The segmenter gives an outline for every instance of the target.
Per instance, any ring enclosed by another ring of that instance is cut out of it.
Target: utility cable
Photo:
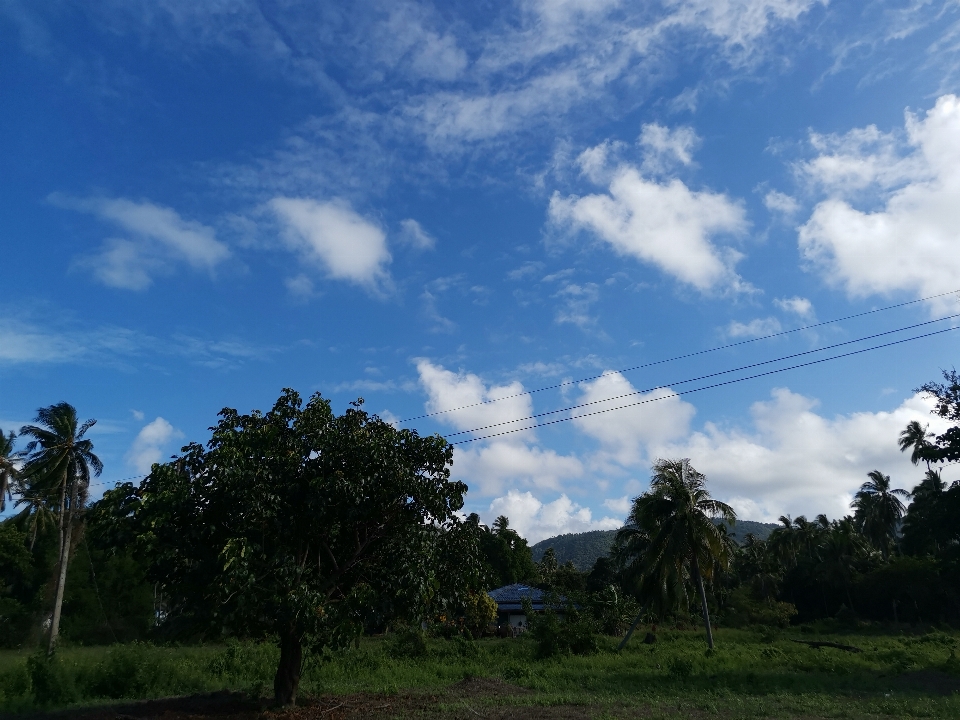
[[[678,391],[673,394],[644,400],[612,408],[607,408],[569,417],[561,418],[531,425],[526,427],[510,429],[476,438],[469,438],[451,442],[452,446],[484,440],[568,421],[633,407],[662,400],[679,395],[687,395],[698,392],[805,367],[864,353],[957,330],[960,330],[960,326],[955,326],[921,335],[894,341],[871,347],[852,351],[838,355],[767,371],[742,378],[738,378],[684,391]]]
[[[721,346],[616,370],[609,370],[597,375],[574,380],[567,380],[563,382],[493,399],[486,400],[454,408],[436,411],[410,417],[396,422],[401,424],[415,420],[426,418],[470,408],[498,402],[505,400],[598,379],[612,374],[623,373],[689,358],[720,351],[731,348],[840,322],[932,300],[950,295],[960,294],[960,290],[954,290],[846,316],[839,318],[736,342]]]
[[[652,387],[602,399],[590,401],[567,407],[535,414],[521,418],[503,421],[469,430],[463,430],[446,434],[446,438],[464,434],[476,432],[514,423],[521,422],[611,401],[617,400],[650,392],[657,389],[701,381],[710,378],[771,364],[828,350],[920,327],[950,319],[960,317],[960,314],[949,316],[916,324],[814,349],[721,371],[710,373],[693,378],[667,383],[662,383]]]

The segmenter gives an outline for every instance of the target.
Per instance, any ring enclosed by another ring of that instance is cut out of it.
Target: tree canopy
[[[318,393],[303,405],[297,392],[286,389],[269,412],[244,414],[225,408],[207,446],[190,443],[174,461],[154,467],[137,492],[140,501],[133,514],[137,531],[152,560],[151,573],[167,597],[170,627],[208,628],[218,633],[278,637],[281,656],[274,683],[275,700],[282,704],[295,703],[305,646],[315,649],[343,647],[362,632],[365,624],[401,619],[420,620],[434,604],[453,601],[466,593],[479,571],[476,548],[455,514],[462,506],[466,485],[450,479],[452,447],[439,436],[421,437],[414,430],[400,430],[362,410],[360,400],[339,417]],[[456,562],[450,562],[448,546],[456,546]]]

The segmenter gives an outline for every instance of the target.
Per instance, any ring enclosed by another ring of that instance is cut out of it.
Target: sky
[[[619,527],[657,458],[687,458],[744,520],[774,521],[782,514],[843,516],[867,473],[878,468],[909,490],[923,475],[897,448],[897,435],[911,419],[943,429],[915,389],[960,359],[960,153],[960,3],[919,0],[847,3],[818,0],[622,0],[408,1],[187,0],[0,1],[0,429],[16,430],[46,405],[66,400],[98,422],[89,434],[105,467],[91,495],[145,473],[191,441],[205,442],[221,408],[268,410],[285,387],[329,398],[339,413],[357,399],[389,422],[457,440],[452,475],[470,485],[465,509],[490,522],[501,513],[531,541],[566,532]],[[790,366],[940,331],[945,332],[794,369]],[[960,480],[960,467],[947,467],[943,478]]]

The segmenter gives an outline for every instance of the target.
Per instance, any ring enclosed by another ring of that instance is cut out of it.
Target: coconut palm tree
[[[928,429],[929,425],[923,426],[918,421],[914,420],[908,423],[906,427],[900,434],[898,442],[901,452],[905,452],[912,448],[910,460],[916,466],[923,457],[923,451],[932,445],[928,438],[935,436]],[[930,467],[930,461],[926,460],[928,470]]]
[[[641,565],[642,585],[649,597],[672,600],[686,598],[686,580],[692,581],[700,598],[708,646],[714,648],[704,581],[711,579],[715,568],[726,568],[733,553],[732,543],[724,528],[713,522],[718,517],[731,525],[736,522],[736,514],[729,505],[713,499],[705,487],[705,476],[690,467],[688,460],[661,460],[654,465],[650,489],[635,499],[627,521],[649,540]]]
[[[13,485],[17,476],[17,466],[21,455],[13,451],[15,436],[12,431],[6,436],[0,429],[0,512],[5,510],[7,500],[12,500]]]
[[[909,493],[903,489],[891,487],[891,478],[877,469],[868,473],[869,481],[863,484],[855,496],[852,505],[855,510],[854,519],[858,529],[866,535],[882,553],[884,560],[888,558],[891,543],[896,534],[898,525],[904,516],[906,509],[899,497],[909,497]]]
[[[75,408],[68,403],[62,402],[39,410],[34,424],[21,427],[20,434],[32,438],[25,448],[27,459],[21,471],[21,481],[26,491],[48,506],[52,506],[57,518],[59,552],[56,591],[48,645],[48,655],[54,651],[58,634],[63,597],[74,527],[86,502],[92,472],[98,476],[104,467],[93,451],[92,441],[83,437],[96,421],[88,420],[78,427],[78,420]]]

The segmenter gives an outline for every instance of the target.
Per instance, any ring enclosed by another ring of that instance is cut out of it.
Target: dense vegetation
[[[17,452],[15,436],[0,434],[0,491],[21,510],[0,525],[0,646],[20,649],[5,672],[15,692],[4,690],[8,708],[40,696],[67,700],[196,689],[235,683],[201,669],[172,672],[179,689],[141,683],[138,690],[107,690],[106,673],[132,673],[130,657],[170,658],[166,642],[223,644],[274,664],[273,696],[280,705],[294,702],[304,666],[314,678],[331,678],[365,647],[388,658],[419,657],[418,664],[454,651],[489,660],[503,652],[549,664],[559,657],[592,657],[641,623],[689,627],[701,618],[708,641],[721,652],[732,628],[785,628],[800,624],[873,633],[871,623],[947,628],[960,622],[960,482],[944,482],[943,468],[960,460],[960,376],[947,371],[942,382],[920,388],[935,400],[935,412],[953,425],[937,437],[917,420],[906,426],[898,441],[918,469],[918,481],[908,493],[880,470],[869,471],[847,518],[784,518],[766,537],[738,528],[730,508],[708,496],[706,479],[685,460],[657,460],[649,490],[635,499],[627,524],[586,572],[554,546],[538,557],[503,516],[487,527],[477,515],[458,516],[467,487],[449,477],[453,449],[442,438],[394,428],[355,405],[338,417],[318,394],[305,402],[287,390],[268,413],[224,410],[206,445],[192,443],[172,462],[156,465],[140,485],[121,484],[92,505],[86,498],[91,478],[101,467],[74,409],[64,402],[39,411],[36,423],[21,430],[30,442]],[[555,610],[534,618],[525,642],[513,649],[475,643],[495,616],[484,591],[519,581],[544,589]],[[935,641],[951,650],[928,666],[956,671],[952,634]],[[155,642],[117,647],[108,654],[79,652],[78,645]],[[870,662],[907,667],[890,648]],[[213,651],[182,650],[183,667]],[[808,665],[780,648],[792,672]],[[386,631],[391,639],[378,646],[360,640]],[[516,679],[533,681],[536,670],[516,670]],[[568,661],[589,674],[590,660]],[[370,660],[370,667],[388,668],[389,660]],[[690,659],[691,677],[702,661]],[[47,651],[30,655],[43,642]]]

